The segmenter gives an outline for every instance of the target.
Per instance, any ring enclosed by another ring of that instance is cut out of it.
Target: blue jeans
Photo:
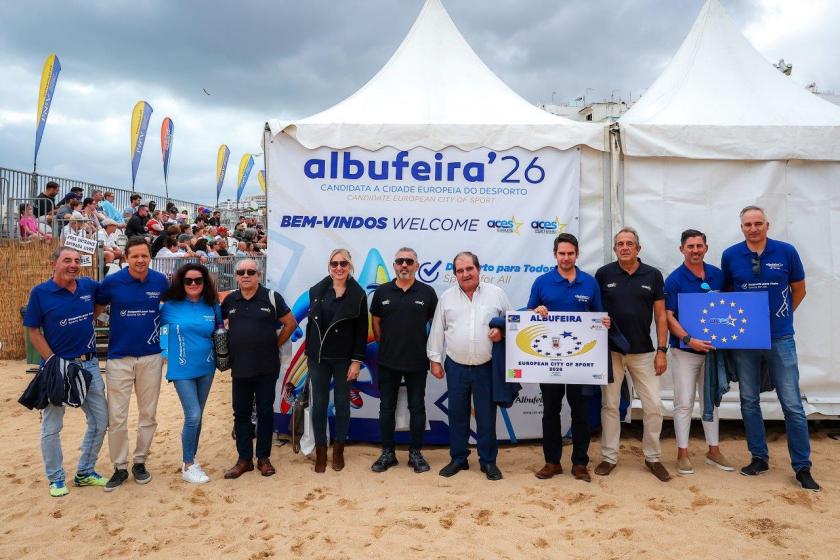
[[[200,436],[203,412],[205,405],[214,377],[214,373],[196,378],[173,381],[176,391],[181,402],[184,413],[184,423],[181,435],[183,460],[186,465],[194,462]]]
[[[771,378],[784,414],[789,454],[794,471],[811,466],[809,436],[807,420],[803,408],[799,386],[799,373],[795,342],[792,335],[773,339],[769,350],[731,350],[731,356],[735,362],[738,375],[742,417],[744,422],[748,447],[752,456],[767,461],[769,457],[764,424],[760,404],[761,358],[768,361]]]
[[[496,415],[497,407],[492,398],[492,366],[491,362],[475,366],[460,365],[447,357],[444,364],[447,385],[449,430],[450,440],[450,455],[453,463],[465,463],[469,454],[468,443],[470,432],[470,400],[471,394],[475,413],[479,461],[483,465],[496,463],[498,445],[496,437]]]
[[[94,471],[98,455],[102,446],[108,423],[108,412],[105,394],[105,385],[99,367],[98,359],[94,358],[81,363],[86,370],[91,373],[92,379],[86,398],[81,407],[86,416],[87,428],[83,437],[77,469],[77,474],[86,475]],[[66,478],[63,466],[63,456],[60,435],[63,425],[65,407],[48,404],[42,413],[41,426],[41,447],[47,479],[51,482],[62,481]]]

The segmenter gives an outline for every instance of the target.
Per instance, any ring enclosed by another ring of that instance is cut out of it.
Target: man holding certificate
[[[599,287],[593,277],[577,268],[578,240],[572,234],[562,233],[554,240],[554,253],[557,263],[555,269],[537,278],[532,286],[527,307],[545,319],[553,311],[603,311]],[[589,462],[588,451],[590,436],[586,396],[582,393],[584,385],[540,383],[543,401],[543,446],[545,465],[535,473],[536,478],[547,479],[563,472],[560,463],[562,451],[562,436],[560,415],[564,394],[571,408],[573,448],[572,457],[572,473],[575,479],[592,482],[587,466]],[[609,328],[611,320],[607,316],[603,321],[604,326]]]
[[[810,446],[807,419],[803,408],[799,383],[798,360],[794,338],[793,314],[806,294],[804,269],[797,250],[790,244],[768,238],[769,222],[763,209],[756,206],[748,206],[740,212],[741,227],[745,240],[725,250],[721,262],[725,285],[732,291],[767,291],[769,305],[771,349],[731,350],[738,374],[742,416],[744,421],[748,447],[752,457],[751,463],[739,471],[746,476],[755,476],[768,471],[769,453],[760,405],[760,385],[763,362],[769,365],[769,372],[784,414],[789,453],[797,481],[806,490],[819,491],[820,487],[811,476]]]

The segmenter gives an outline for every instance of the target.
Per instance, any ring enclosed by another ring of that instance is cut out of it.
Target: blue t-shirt
[[[94,313],[94,301],[100,284],[89,278],[81,277],[76,280],[77,289],[73,293],[59,286],[51,279],[34,287],[31,291],[23,324],[27,327],[42,328],[46,340],[55,355],[65,359],[74,358],[84,354],[95,352]]]
[[[572,283],[562,277],[556,267],[554,269],[538,277],[534,282],[532,286],[527,308],[532,310],[542,304],[550,311],[586,311],[599,312],[604,311],[598,284],[592,276],[575,267],[576,275]]]
[[[805,280],[805,275],[803,265],[796,249],[791,244],[767,238],[765,251],[759,256],[749,249],[745,241],[732,246],[724,251],[721,261],[725,287],[730,291],[764,291],[768,292],[771,338],[776,338],[794,335],[792,302],[789,283]],[[753,274],[753,259],[759,259],[759,274]]]
[[[699,278],[692,272],[683,263],[669,275],[665,281],[665,303],[666,309],[672,311],[676,319],[679,320],[678,299],[679,293],[696,293],[717,292],[723,290],[723,273],[718,267],[703,262],[704,278]],[[679,349],[694,353],[699,353],[689,348],[680,348],[680,341],[675,335],[670,334],[670,347]],[[702,283],[708,284],[709,290],[701,288]]]
[[[218,317],[221,322],[220,306],[211,307],[202,300],[195,302],[186,299],[182,301],[169,300],[161,306],[161,325],[168,330],[167,343],[168,360],[166,377],[168,381],[198,378],[215,372],[215,357],[212,336]]]
[[[130,276],[129,270],[126,268],[105,278],[96,296],[96,303],[103,305],[110,304],[109,360],[127,357],[140,357],[160,353],[159,338],[160,310],[160,298],[169,286],[165,275],[150,269],[143,283]]]

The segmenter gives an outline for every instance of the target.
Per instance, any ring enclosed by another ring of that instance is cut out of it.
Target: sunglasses
[[[329,265],[331,269],[332,268],[346,268],[348,267],[350,263],[346,260],[341,260],[343,261],[330,261]]]
[[[240,269],[235,271],[238,276],[243,276],[247,274],[248,276],[252,276],[257,275],[258,271],[254,269]]]
[[[761,271],[760,266],[760,259],[757,257],[753,257],[752,260],[752,274],[755,276],[759,276]]]
[[[196,286],[200,286],[204,284],[204,278],[202,277],[193,278],[191,277],[185,277],[183,281],[185,286],[196,285]]]
[[[399,266],[405,265],[410,266],[414,265],[415,261],[413,258],[396,258],[394,261],[395,264]]]

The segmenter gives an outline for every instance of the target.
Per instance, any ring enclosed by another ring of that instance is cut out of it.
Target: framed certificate
[[[506,315],[506,378],[507,382],[530,383],[545,383],[605,385],[608,379],[607,369],[609,357],[607,331],[601,320],[608,315],[602,312],[551,312],[545,319],[530,311],[508,311]]]

